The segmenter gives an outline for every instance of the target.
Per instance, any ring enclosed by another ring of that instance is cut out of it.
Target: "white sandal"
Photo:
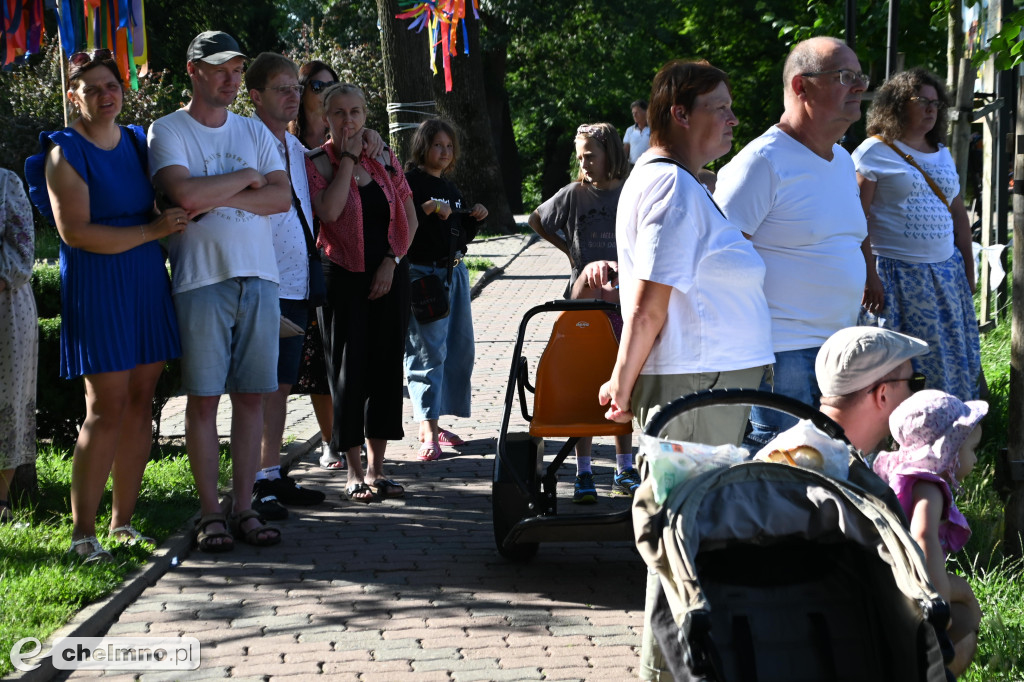
[[[148,545],[155,548],[157,544],[153,538],[145,536],[132,526],[129,524],[114,528],[109,531],[110,536],[115,540],[121,543],[129,546],[133,546],[141,544]],[[117,537],[118,534],[125,534],[129,537],[125,538]]]
[[[88,536],[77,540],[73,540],[68,553],[73,554],[79,557],[84,557],[83,563],[88,564],[113,562],[114,559],[110,552],[103,548],[96,536]],[[88,545],[91,551],[88,555],[83,555],[77,552],[76,548],[82,545]]]

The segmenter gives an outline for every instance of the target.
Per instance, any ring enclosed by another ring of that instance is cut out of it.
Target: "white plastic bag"
[[[750,455],[746,450],[732,445],[712,446],[690,442],[665,440],[644,434],[640,436],[639,446],[649,465],[649,474],[652,480],[654,499],[657,504],[663,504],[675,486],[680,484],[690,478],[715,468],[727,467],[745,460]]]
[[[849,471],[849,451],[847,445],[841,441],[833,439],[816,427],[808,420],[800,420],[797,425],[781,433],[758,452],[753,459],[757,461],[783,461],[815,470],[837,479],[847,480]],[[809,447],[821,456],[820,466],[811,452],[808,457],[798,451],[804,447]]]

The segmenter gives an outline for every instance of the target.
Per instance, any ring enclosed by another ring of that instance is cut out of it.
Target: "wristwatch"
[[[393,259],[396,265],[396,266],[400,264],[402,257],[396,255],[392,253],[387,253],[386,256],[391,259]]]

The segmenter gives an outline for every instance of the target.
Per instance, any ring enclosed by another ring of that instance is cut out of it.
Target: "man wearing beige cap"
[[[913,371],[911,359],[928,352],[928,345],[919,339],[888,330],[874,327],[849,327],[836,332],[821,347],[816,357],[815,371],[821,395],[821,412],[841,425],[852,445],[865,454],[873,453],[889,434],[889,416],[895,408],[914,392],[924,388],[925,376]]]

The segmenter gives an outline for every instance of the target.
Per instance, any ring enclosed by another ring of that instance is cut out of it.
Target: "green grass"
[[[510,233],[498,230],[487,225],[483,226],[476,236],[476,240],[507,236],[510,234],[530,235],[534,233],[527,223],[518,223],[515,231]]]
[[[24,637],[34,637],[43,640],[73,617],[81,608],[114,592],[128,574],[146,563],[150,553],[145,548],[111,544],[105,533],[110,521],[110,487],[102,500],[97,525],[100,540],[114,555],[115,563],[85,566],[66,553],[71,541],[70,485],[71,461],[68,452],[44,448],[36,461],[41,496],[35,508],[15,510],[15,524],[0,525],[0,634],[0,678],[13,670],[7,654],[15,642]],[[147,468],[133,524],[141,532],[161,542],[180,528],[198,509],[197,496],[187,457],[175,452],[151,462]],[[230,462],[222,452],[221,473],[222,485],[230,479]]]
[[[59,238],[55,227],[46,226],[35,234],[35,255],[37,259],[44,260],[57,260],[59,253]]]
[[[1024,678],[1024,591],[1019,587],[1024,565],[1009,560],[1003,555],[1004,505],[995,487],[995,463],[1001,449],[1006,447],[1008,428],[1010,350],[1010,319],[1006,314],[995,329],[981,338],[982,364],[988,381],[990,410],[983,426],[983,438],[978,452],[979,460],[974,472],[964,483],[964,492],[957,497],[957,504],[970,523],[973,535],[964,550],[951,558],[951,569],[967,578],[982,607],[983,618],[979,634],[979,646],[973,664],[960,680],[968,682],[1018,682]]]
[[[464,261],[469,272],[470,282],[471,287],[477,282],[484,272],[493,267],[494,263],[490,259],[482,258],[467,257]]]

